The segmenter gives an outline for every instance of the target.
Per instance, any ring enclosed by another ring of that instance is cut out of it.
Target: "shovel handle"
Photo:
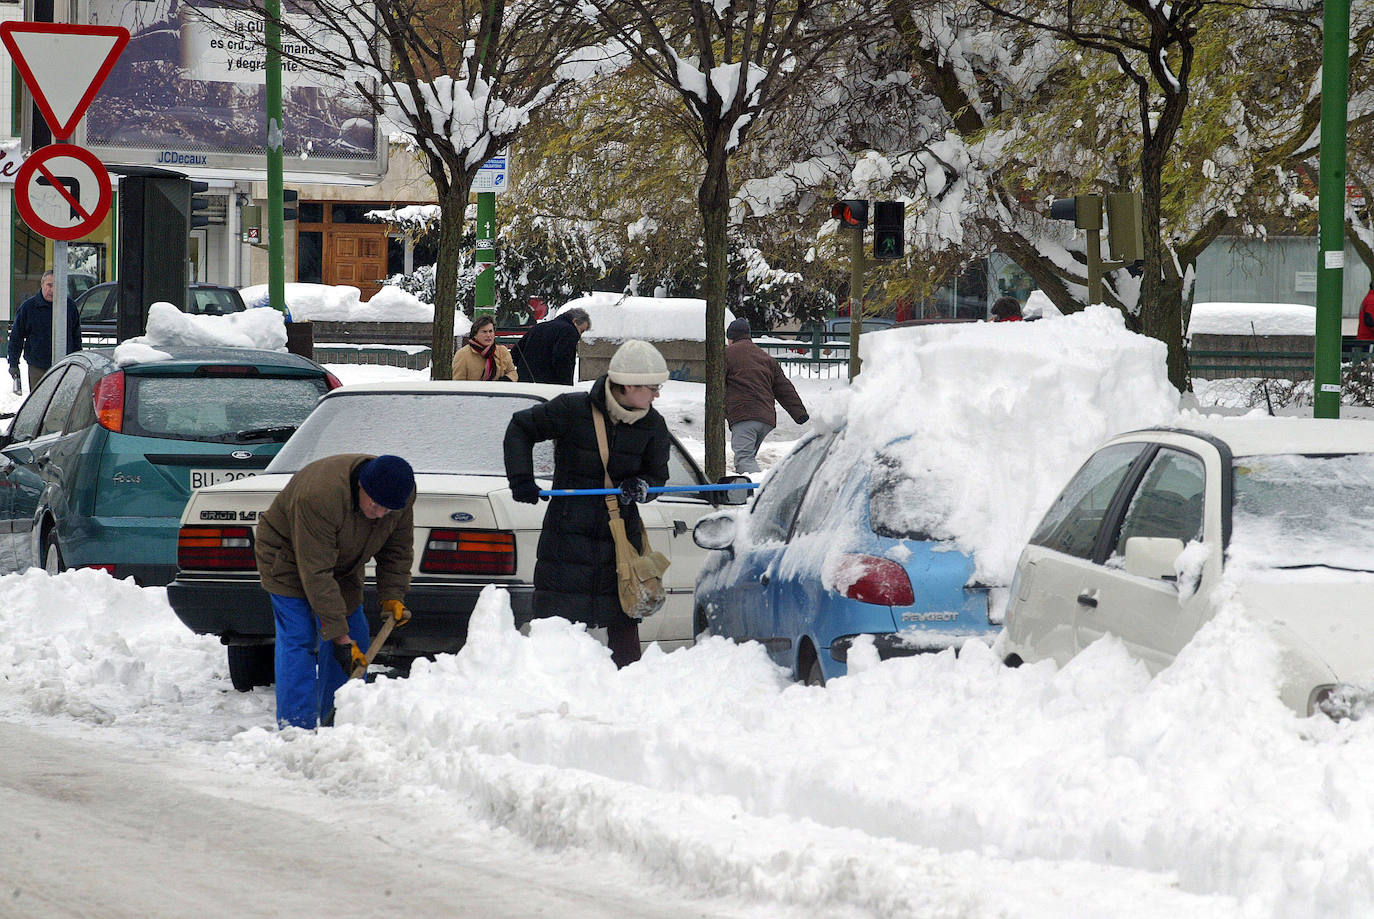
[[[388,616],[378,633],[373,639],[365,655],[366,664],[358,664],[350,675],[350,679],[364,678],[368,667],[374,660],[394,628],[396,621],[394,617]]]

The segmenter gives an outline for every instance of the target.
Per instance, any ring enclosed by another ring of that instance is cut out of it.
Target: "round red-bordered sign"
[[[15,182],[16,205],[26,225],[46,238],[68,241],[87,235],[100,226],[111,206],[112,192],[107,170],[95,154],[85,148],[69,144],[54,144],[40,149],[29,156],[18,171]]]

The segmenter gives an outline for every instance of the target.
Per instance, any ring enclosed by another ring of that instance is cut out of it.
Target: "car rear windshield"
[[[1320,455],[1281,455],[1241,457],[1234,460],[1234,498],[1231,541],[1227,551],[1232,562],[1272,568],[1324,567],[1374,571],[1374,454]]]
[[[218,375],[164,376],[130,374],[126,376],[125,411],[123,433],[192,441],[234,443],[260,443],[273,440],[282,441],[307,417],[328,388],[324,377],[222,376]]]
[[[511,414],[542,402],[538,397],[509,393],[491,394],[435,392],[431,393],[354,393],[337,395],[325,400],[268,466],[268,472],[293,472],[319,458],[342,453],[393,454],[404,457],[418,473],[505,475],[503,440]],[[537,444],[534,454],[536,476],[551,476],[553,465],[553,442]]]

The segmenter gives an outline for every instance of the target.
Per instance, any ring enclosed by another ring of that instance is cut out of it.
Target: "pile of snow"
[[[651,341],[682,340],[705,341],[705,300],[696,298],[662,298],[629,296],[606,292],[593,292],[564,304],[557,312],[575,308],[585,309],[591,321],[591,328],[583,337],[584,341],[621,341],[632,339]],[[726,327],[736,317],[726,308],[724,323]]]
[[[1188,336],[1199,334],[1246,335],[1315,335],[1316,309],[1311,305],[1281,303],[1202,302],[1193,304],[1188,330]]]
[[[397,287],[384,285],[368,302],[362,302],[360,289],[351,286],[304,283],[287,283],[285,287],[285,303],[293,321],[312,321],[433,322],[434,306]],[[268,285],[255,285],[241,290],[241,295],[250,308],[268,306]],[[455,319],[457,334],[464,334],[471,325],[460,310]]]
[[[973,555],[980,576],[999,584],[1008,584],[1018,556],[1034,528],[1067,479],[1101,442],[1115,433],[1175,420],[1180,394],[1168,383],[1164,343],[1127,331],[1120,312],[1097,305],[1055,321],[951,324],[892,329],[864,336],[864,367],[848,398],[821,407],[828,424],[849,423],[846,439],[884,450],[919,484],[922,500],[908,503],[910,529],[951,538]]]
[[[255,309],[217,316],[185,314],[166,301],[150,305],[146,334],[126,340],[115,348],[114,360],[121,364],[167,359],[170,355],[158,349],[162,347],[234,347],[285,351],[287,339],[283,315],[273,309]]]
[[[1061,317],[1063,314],[1043,291],[1037,289],[1030,292],[1022,308],[1023,318],[1029,319]]]

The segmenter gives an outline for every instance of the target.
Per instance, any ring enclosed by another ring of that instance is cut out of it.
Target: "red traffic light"
[[[832,206],[831,213],[832,218],[837,219],[846,226],[858,228],[866,228],[868,221],[868,200],[850,200],[836,201]]]

